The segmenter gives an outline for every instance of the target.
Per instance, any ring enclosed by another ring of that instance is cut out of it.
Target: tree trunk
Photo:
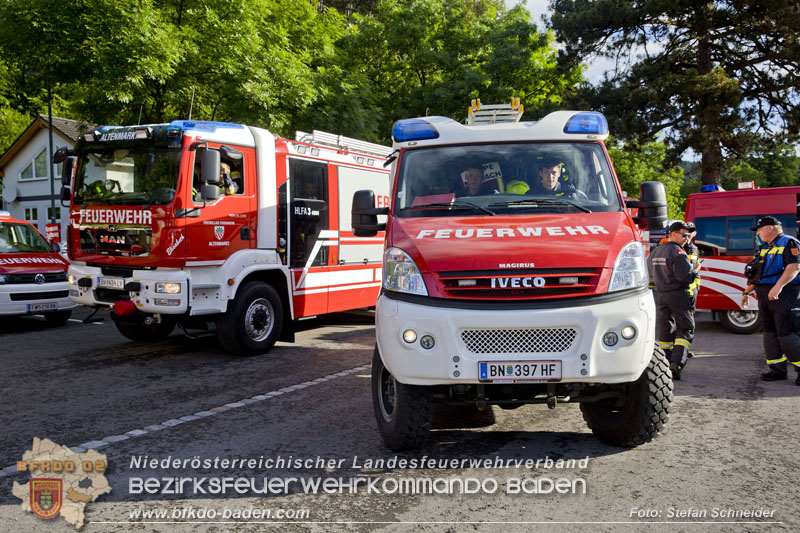
[[[721,184],[721,172],[723,164],[719,118],[719,104],[713,94],[700,95],[698,100],[699,108],[697,118],[701,131],[707,136],[701,143],[701,181],[702,185]],[[713,68],[709,35],[705,32],[698,40],[698,73],[700,77],[709,75]]]

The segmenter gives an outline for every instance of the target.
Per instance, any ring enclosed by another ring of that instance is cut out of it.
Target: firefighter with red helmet
[[[746,269],[748,284],[742,295],[742,307],[747,308],[750,293],[755,291],[763,327],[763,342],[769,370],[761,376],[764,381],[787,380],[787,359],[800,373],[800,338],[793,323],[792,309],[798,307],[800,290],[800,243],[796,238],[783,234],[781,221],[772,216],[765,216],[760,219],[755,227],[751,228],[763,243]],[[795,382],[800,386],[800,374]]]
[[[682,221],[675,221],[669,227],[667,241],[656,248],[648,258],[657,293],[656,339],[658,346],[664,350],[669,360],[673,379],[679,380],[688,358],[689,349],[694,335],[694,303],[691,288],[698,276],[699,267],[693,267],[683,246],[691,234],[691,227]]]

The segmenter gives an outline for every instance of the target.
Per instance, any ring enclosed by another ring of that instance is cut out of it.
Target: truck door
[[[289,163],[289,246],[288,255],[292,279],[295,317],[310,316],[327,312],[329,280],[328,258],[330,245],[337,241],[335,233],[330,231],[329,212],[328,163],[290,158]]]

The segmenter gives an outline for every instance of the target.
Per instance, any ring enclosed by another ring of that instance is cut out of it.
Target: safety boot
[[[770,381],[787,380],[787,372],[782,372],[773,368],[766,372],[761,375],[761,379],[765,381]],[[800,378],[799,376],[797,382],[800,386]]]
[[[681,367],[678,362],[673,362],[670,364],[670,368],[672,375],[672,380],[677,381],[681,379]]]

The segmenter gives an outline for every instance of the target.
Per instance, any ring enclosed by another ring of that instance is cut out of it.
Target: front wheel
[[[650,363],[638,380],[634,382],[623,384],[620,397],[591,403],[581,403],[580,407],[585,421],[594,434],[602,441],[615,446],[632,447],[648,442],[656,437],[668,420],[673,396],[673,384],[668,362],[662,350],[655,347]]]
[[[417,449],[423,446],[427,440],[432,425],[433,411],[433,403],[431,389],[427,387],[408,385],[398,382],[383,365],[379,351],[376,346],[373,356],[371,381],[372,387],[373,405],[379,431],[387,447],[393,451],[401,451]]]
[[[124,337],[137,342],[154,342],[166,339],[171,333],[176,325],[177,319],[170,315],[162,315],[161,322],[145,323],[144,319],[139,319],[135,322],[123,321],[114,319],[115,326]]]
[[[240,288],[235,300],[231,303],[228,310],[217,322],[217,333],[222,346],[231,353],[248,356],[266,353],[275,344],[281,331],[283,319],[283,307],[280,297],[273,287],[263,282],[248,282]]]
[[[758,331],[760,327],[760,320],[759,311],[755,310],[743,310],[737,309],[731,310],[719,311],[720,321],[722,325],[732,333],[743,334],[749,334]]]

